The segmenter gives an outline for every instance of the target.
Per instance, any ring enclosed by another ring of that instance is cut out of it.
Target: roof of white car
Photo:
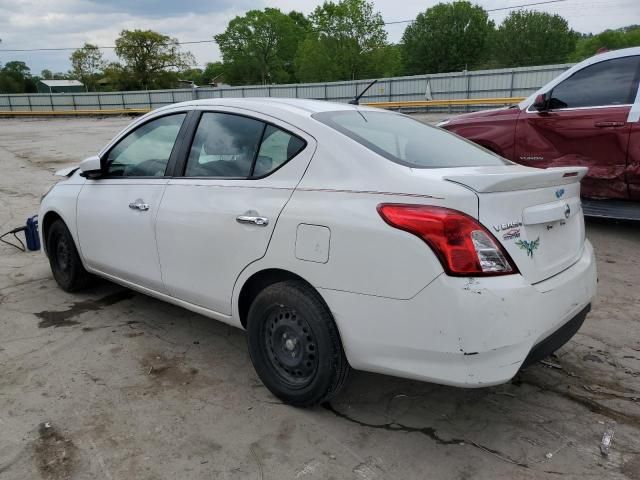
[[[261,97],[253,97],[251,98],[226,98],[206,99],[183,102],[166,106],[154,111],[186,106],[198,106],[210,107],[221,106],[241,108],[263,112],[278,110],[282,112],[286,112],[303,116],[309,116],[315,113],[329,111],[363,109],[380,111],[379,109],[363,106],[356,106],[344,103],[338,103],[320,100],[285,98]]]

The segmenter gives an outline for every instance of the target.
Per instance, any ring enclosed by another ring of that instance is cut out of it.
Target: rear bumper
[[[578,331],[581,327],[587,315],[591,309],[591,304],[589,304],[573,318],[567,322],[546,338],[534,346],[525,359],[522,365],[522,369],[550,355],[568,342]]]
[[[354,368],[455,386],[478,387],[503,383],[511,379],[524,364],[558,348],[573,336],[584,320],[596,290],[596,267],[592,246],[586,241],[582,256],[574,265],[556,276],[534,285],[528,284],[521,275],[483,278],[457,278],[441,275],[410,300],[398,300],[327,290],[320,290],[335,317],[349,361]]]

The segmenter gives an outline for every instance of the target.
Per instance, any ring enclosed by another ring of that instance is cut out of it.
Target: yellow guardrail
[[[396,108],[458,106],[509,105],[518,103],[524,99],[524,97],[494,97],[492,98],[456,99],[426,100],[420,101],[382,102],[374,102],[362,103],[365,105],[383,108]],[[46,111],[0,111],[0,116],[76,116],[109,115],[142,114],[149,112],[151,108],[140,108],[138,109],[112,109],[72,110]]]
[[[492,98],[457,99],[426,100],[422,101],[381,102],[362,103],[366,105],[384,108],[426,107],[445,106],[485,105],[507,105],[516,104],[524,100],[524,97],[496,97]]]

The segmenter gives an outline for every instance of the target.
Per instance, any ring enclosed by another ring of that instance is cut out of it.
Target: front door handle
[[[129,203],[129,208],[132,209],[142,211],[146,211],[150,209],[150,205],[139,200],[135,201],[137,202],[133,202]]]
[[[269,222],[268,218],[259,216],[245,215],[241,215],[236,217],[236,222],[244,224],[253,224],[259,226],[267,226]]]
[[[625,122],[617,121],[603,121],[599,122],[595,122],[594,124],[595,126],[600,128],[617,127],[621,127],[625,126]]]

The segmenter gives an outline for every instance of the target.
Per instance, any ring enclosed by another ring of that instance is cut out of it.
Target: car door
[[[176,144],[187,115],[184,111],[153,118],[134,128],[101,156],[104,175],[95,179],[87,179],[78,197],[77,210],[77,224],[80,247],[84,262],[90,268],[159,292],[164,292],[161,276],[155,237],[155,221],[162,196],[169,178],[166,173],[173,167],[172,161],[177,152]]]
[[[586,66],[558,84],[549,92],[547,108],[542,111],[530,107],[519,116],[516,131],[516,162],[542,168],[557,166],[585,166],[590,169],[582,184],[582,195],[590,197],[627,198],[628,192],[625,174],[627,163],[627,153],[631,124],[627,121],[637,88],[640,63],[640,56],[629,56],[604,61]]]
[[[167,184],[157,221],[157,240],[163,281],[171,296],[225,315],[231,315],[231,300],[234,284],[241,271],[252,262],[264,256],[279,215],[302,176],[312,156],[315,144],[312,137],[290,125],[272,123],[274,119],[254,113],[248,115],[232,109],[201,112],[191,145],[185,151],[181,178],[173,178]]]

